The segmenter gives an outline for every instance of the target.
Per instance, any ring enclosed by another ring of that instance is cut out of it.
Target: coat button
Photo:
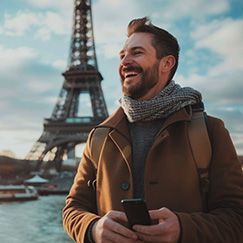
[[[130,184],[127,182],[123,182],[122,185],[121,185],[123,190],[126,191],[130,188]]]

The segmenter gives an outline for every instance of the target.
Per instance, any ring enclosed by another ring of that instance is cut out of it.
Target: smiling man
[[[153,97],[158,91],[158,90],[162,90],[165,85],[166,78],[159,76],[159,66],[162,61],[156,58],[156,53],[155,49],[151,46],[152,36],[145,33],[136,33],[130,37],[124,46],[120,54],[121,64],[120,62],[119,70],[121,78],[122,86],[123,93],[131,98],[139,100]],[[142,97],[150,91],[151,93],[153,89],[155,93],[150,94],[151,97]],[[174,62],[174,58],[171,58],[173,64]]]
[[[189,87],[182,88],[172,80],[178,66],[179,48],[176,38],[166,31],[151,24],[147,18],[132,20],[128,26],[128,38],[120,52],[120,59],[119,72],[124,95],[120,100],[120,107],[114,114],[96,128],[91,131],[74,183],[67,198],[65,207],[63,211],[63,220],[65,231],[77,242],[171,242],[243,242],[243,178],[240,164],[228,132],[221,120],[208,116],[208,123],[213,151],[209,171],[209,176],[202,186],[198,173],[199,173],[188,136],[188,123],[192,120],[193,107],[200,105],[202,101],[201,93]],[[121,204],[121,199],[134,199],[140,198],[145,200],[153,223],[147,226],[136,224],[131,230],[127,226],[128,221]],[[99,131],[104,131],[103,127],[109,130],[102,139],[97,139]],[[207,194],[203,193],[205,187],[205,183],[207,187]]]

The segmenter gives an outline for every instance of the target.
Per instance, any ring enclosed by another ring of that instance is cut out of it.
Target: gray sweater
[[[156,136],[160,129],[163,123],[162,120],[156,120],[154,121],[146,124],[140,125],[135,124],[137,123],[129,123],[129,127],[132,143],[132,170],[134,189],[133,197],[136,198],[143,198],[144,200],[144,176],[146,160],[147,156]]]

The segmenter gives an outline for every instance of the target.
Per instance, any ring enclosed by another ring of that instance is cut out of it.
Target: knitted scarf
[[[154,97],[148,100],[137,101],[129,97],[124,95],[119,101],[128,119],[131,123],[139,121],[152,121],[158,119],[165,119],[171,114],[177,111],[186,106],[195,104],[200,103],[202,97],[200,92],[189,87],[182,88],[172,80],[163,90]]]

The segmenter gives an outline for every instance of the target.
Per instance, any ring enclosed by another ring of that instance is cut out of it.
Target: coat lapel
[[[126,119],[123,119],[116,128],[109,133],[110,138],[111,138],[119,150],[127,164],[129,169],[129,171],[131,171],[132,159],[132,152],[130,140],[130,136],[128,128]],[[122,132],[122,133],[120,132],[121,130]]]
[[[116,111],[116,112],[105,121],[101,124],[98,126],[107,126],[112,128],[109,134],[109,136],[117,147],[126,162],[129,169],[129,171],[131,171],[132,157],[132,152],[130,138],[130,134],[128,129],[127,120],[125,115],[121,107]]]

